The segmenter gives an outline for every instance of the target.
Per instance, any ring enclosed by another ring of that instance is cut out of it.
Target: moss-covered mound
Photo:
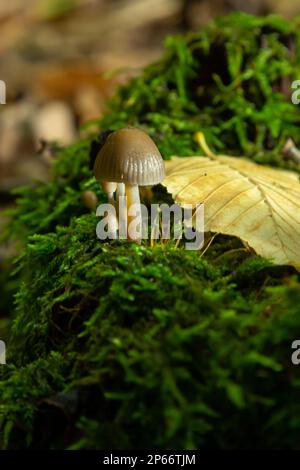
[[[81,193],[86,190],[95,190],[100,201],[106,200],[89,169],[89,150],[92,136],[60,152],[53,168],[53,176],[50,182],[21,190],[17,209],[13,214],[8,234],[16,236],[23,247],[13,276],[18,289],[9,329],[8,364],[0,368],[0,440],[2,448],[236,448],[299,448],[300,408],[298,397],[300,382],[298,368],[291,363],[291,342],[300,336],[300,277],[292,268],[276,267],[245,249],[238,239],[218,236],[205,253],[186,251],[172,243],[139,246],[125,242],[100,243],[95,234],[97,219],[84,205]],[[299,144],[300,109],[291,103],[285,84],[300,76],[300,36],[296,22],[289,24],[278,18],[257,19],[242,14],[221,19],[206,29],[189,37],[168,39],[166,55],[120,90],[112,102],[110,112],[99,124],[99,130],[133,125],[143,127],[156,141],[164,157],[190,155],[198,151],[193,135],[195,131],[203,130],[211,146],[236,155],[245,154],[259,162],[296,169],[294,163],[284,162],[278,150],[289,136]],[[163,201],[168,195],[157,189],[155,197]]]

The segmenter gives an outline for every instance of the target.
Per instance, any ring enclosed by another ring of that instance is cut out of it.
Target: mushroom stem
[[[109,192],[107,193],[108,195],[108,200],[110,204],[115,205],[114,193],[113,192]]]
[[[117,192],[119,196],[125,196],[125,184],[123,183],[118,183],[117,186]]]
[[[108,212],[108,224],[110,236],[111,239],[117,239],[118,222],[115,211],[111,211],[113,212]],[[116,204],[114,198],[114,192],[115,192],[117,188],[117,184],[112,182],[103,182],[103,187],[104,191],[108,194],[108,200],[111,205],[116,209]]]
[[[119,238],[122,239],[126,239],[127,237],[127,210],[126,203],[125,184],[123,183],[118,183],[117,186],[117,209],[119,225]]]
[[[109,202],[113,201],[113,193],[116,191],[117,187],[117,183],[113,182],[111,182],[103,181],[102,184],[103,190],[107,193],[108,193]]]
[[[142,222],[141,211],[140,200],[139,189],[138,185],[126,185],[127,207],[127,237],[129,240],[133,240],[140,244],[141,242]],[[129,215],[130,209],[133,204],[138,205],[138,209],[135,214],[135,216]],[[132,234],[128,229],[130,224],[132,220],[136,220],[135,226],[137,230],[131,230]]]

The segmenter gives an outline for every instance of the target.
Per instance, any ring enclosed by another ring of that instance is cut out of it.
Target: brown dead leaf
[[[222,155],[216,156],[209,151],[204,140],[200,135],[202,146],[206,151],[207,156],[199,156],[182,158],[174,157],[166,164],[166,178],[162,183],[172,195],[173,199],[180,205],[204,203],[205,217],[205,230],[220,233],[236,236],[246,242],[260,255],[280,265],[289,264],[300,270],[300,187],[299,178],[296,173],[274,169],[256,164],[243,158],[239,158]]]

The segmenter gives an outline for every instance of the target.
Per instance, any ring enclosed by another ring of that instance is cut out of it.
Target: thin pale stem
[[[122,239],[126,239],[127,237],[127,212],[126,201],[125,184],[123,183],[118,183],[117,186],[117,209],[119,224],[119,238]]]
[[[141,243],[142,221],[140,201],[139,189],[137,185],[126,185],[127,207],[127,238],[136,242],[140,244]],[[135,205],[135,211],[133,211],[132,205]]]
[[[118,221],[115,210],[116,208],[116,203],[114,197],[114,192],[116,191],[117,187],[116,183],[110,182],[104,182],[103,181],[102,186],[105,192],[107,193],[108,197],[108,202],[113,206],[114,210],[115,211],[109,211],[108,214],[108,224],[110,236],[113,240],[117,238],[118,225]]]

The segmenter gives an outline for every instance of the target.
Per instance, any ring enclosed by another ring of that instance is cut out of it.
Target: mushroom
[[[125,219],[127,238],[140,243],[141,239],[142,223],[140,200],[139,190],[139,186],[148,186],[160,183],[165,178],[165,172],[164,163],[160,153],[157,147],[153,141],[144,131],[134,128],[125,128],[110,133],[98,154],[94,166],[94,173],[97,179],[106,183],[114,182],[118,184],[117,199],[124,197],[124,183],[127,200],[127,222]],[[139,207],[135,216],[139,233],[132,234],[128,232],[129,223],[132,219],[132,214],[130,210],[133,204]],[[119,229],[124,222],[122,213],[119,213]]]
[[[286,142],[284,146],[281,150],[281,153],[285,158],[289,160],[293,160],[295,163],[300,164],[300,151],[296,146],[294,142],[290,137]]]
[[[85,206],[89,209],[94,211],[96,208],[98,204],[98,200],[96,195],[94,191],[87,190],[82,193],[82,201]]]

